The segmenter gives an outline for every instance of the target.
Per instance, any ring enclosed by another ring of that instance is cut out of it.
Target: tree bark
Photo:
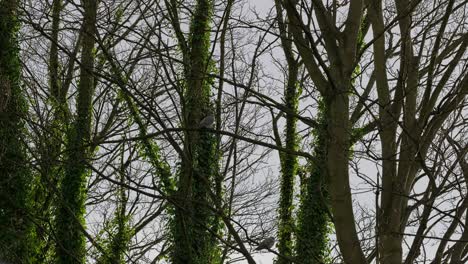
[[[13,0],[1,0],[0,5],[0,259],[14,263],[33,263],[31,257],[34,251],[32,226],[28,215],[30,207],[30,184],[33,180],[29,167],[29,162],[23,138],[25,131],[25,126],[23,120],[27,114],[27,108],[26,101],[21,88],[21,70],[19,54],[18,32],[19,28],[18,9],[19,1]]]
[[[53,208],[57,200],[56,191],[55,187],[63,176],[63,170],[60,169],[60,165],[63,143],[65,139],[67,123],[65,117],[68,112],[65,95],[61,95],[62,85],[60,81],[59,71],[60,65],[59,60],[58,47],[60,24],[60,16],[62,5],[62,0],[54,0],[52,3],[52,22],[48,69],[49,77],[49,95],[48,99],[52,107],[52,118],[45,123],[46,128],[41,136],[41,143],[39,147],[40,157],[40,173],[38,183],[34,186],[33,195],[36,202],[36,213],[42,221],[36,227],[37,236],[44,242],[39,246],[37,260],[41,262],[47,262],[50,257],[53,241],[53,237],[49,235],[52,231],[47,223],[53,223]]]
[[[175,214],[173,234],[174,248],[172,260],[174,264],[191,263],[217,263],[220,256],[219,250],[216,246],[216,240],[211,232],[217,233],[220,226],[219,217],[215,217],[213,211],[210,206],[220,207],[221,196],[214,200],[209,198],[218,172],[218,158],[216,154],[216,139],[215,135],[199,127],[200,121],[209,114],[214,114],[214,108],[210,101],[211,88],[207,76],[210,59],[209,55],[210,39],[209,27],[212,19],[213,5],[212,0],[197,0],[195,10],[191,22],[188,45],[180,43],[180,47],[189,47],[183,50],[185,83],[183,105],[183,126],[190,129],[200,129],[186,131],[184,137],[184,148],[180,175],[177,185],[177,204],[175,208]],[[184,39],[179,37],[179,41]]]
[[[66,154],[67,156],[64,171],[64,177],[61,183],[61,200],[57,210],[57,236],[56,255],[58,263],[85,263],[86,251],[85,242],[85,237],[81,229],[85,224],[85,215],[86,185],[88,173],[87,162],[90,157],[90,148],[89,148],[91,128],[92,101],[94,90],[94,78],[93,74],[94,62],[95,29],[97,6],[97,1],[93,0],[84,0],[83,5],[84,9],[83,28],[84,33],[82,43],[82,49],[80,71],[80,81],[78,86],[77,109],[76,120],[71,127],[66,148]]]
[[[328,58],[330,62],[330,67],[325,64],[315,45],[310,29],[303,23],[294,1],[286,0],[283,2],[289,18],[295,44],[312,80],[323,97],[326,110],[327,134],[328,142],[325,155],[327,176],[330,184],[329,188],[333,220],[340,249],[343,255],[345,263],[367,263],[360,244],[355,225],[348,171],[351,128],[349,117],[349,93],[351,86],[351,78],[356,66],[358,37],[363,13],[363,1],[351,1],[344,30],[340,32],[332,22],[331,18],[320,1],[313,1],[317,14],[318,23],[323,35]]]
[[[297,175],[298,167],[298,163],[297,156],[287,153],[280,153],[281,169],[281,179],[279,209],[278,246],[280,256],[276,263],[283,264],[291,263],[290,259],[282,257],[281,256],[293,257],[293,236],[295,228],[293,213],[294,182]],[[284,95],[285,106],[291,111],[286,114],[285,137],[285,148],[296,152],[298,148],[298,143],[296,127],[297,119],[296,117],[298,109],[298,98],[300,93],[298,79],[299,64],[293,52],[291,37],[282,14],[283,10],[280,1],[275,1],[277,16],[277,22],[279,26],[282,48],[285,54],[287,65],[287,71]]]

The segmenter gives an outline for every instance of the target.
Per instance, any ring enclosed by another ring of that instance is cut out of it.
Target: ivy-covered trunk
[[[277,264],[287,264],[292,262],[290,260],[293,256],[293,236],[295,228],[293,214],[294,181],[298,171],[298,163],[297,156],[293,154],[280,152],[281,170],[281,178],[279,208],[278,249],[281,256],[286,257],[278,257]],[[288,29],[283,17],[281,3],[277,0],[275,3],[277,15],[277,21],[280,32],[282,48],[284,52],[287,64],[287,79],[284,91],[285,105],[289,112],[286,114],[285,139],[285,148],[293,152],[298,150],[298,141],[296,128],[298,107],[298,98],[301,93],[298,82],[299,62],[295,56],[292,46],[292,36]]]
[[[52,261],[54,241],[49,223],[53,222],[53,209],[57,200],[56,187],[63,174],[60,164],[63,142],[65,135],[65,129],[68,123],[65,118],[67,113],[66,96],[63,92],[63,87],[60,81],[59,70],[58,42],[59,38],[60,13],[62,6],[62,0],[54,0],[52,4],[52,21],[48,68],[49,76],[49,85],[48,102],[52,107],[52,118],[48,120],[42,133],[37,148],[40,156],[39,167],[39,174],[32,190],[35,203],[35,213],[41,221],[35,226],[37,235],[42,242],[37,245],[38,249],[37,261],[43,263],[47,263]]]
[[[294,180],[297,174],[298,166],[297,156],[289,153],[284,153],[280,155],[281,161],[281,180],[279,210],[279,240],[278,249],[280,254],[284,256],[292,256],[293,246],[292,238],[294,229],[294,220],[292,216],[293,210],[294,184]],[[286,107],[292,112],[287,114],[286,113],[285,144],[285,148],[292,151],[297,151],[298,146],[296,126],[297,120],[295,114],[297,114],[298,100],[299,90],[298,92],[297,82],[298,66],[295,61],[289,64],[287,88],[285,90],[285,95]],[[288,259],[280,257],[278,260],[278,264],[287,263],[292,263]]]
[[[326,165],[327,134],[326,107],[321,101],[319,107],[318,127],[313,130],[315,139],[313,143],[314,155],[314,162],[311,163],[308,168],[309,177],[305,179],[304,189],[301,197],[298,218],[296,253],[297,262],[306,264],[331,263],[330,257],[329,238],[331,231],[330,213],[328,208],[329,204],[328,179]]]
[[[216,245],[216,240],[210,232],[217,232],[218,224],[211,207],[217,202],[212,199],[213,192],[212,188],[218,169],[218,159],[216,153],[216,138],[214,134],[199,126],[200,121],[209,114],[213,114],[214,110],[210,100],[211,86],[206,74],[209,70],[210,24],[212,18],[213,4],[211,0],[197,0],[196,7],[192,18],[188,46],[183,55],[186,63],[184,70],[185,80],[183,108],[183,125],[187,130],[184,136],[184,147],[181,168],[177,185],[177,195],[173,231],[174,247],[172,259],[173,264],[188,264],[195,263],[206,264],[219,262],[219,251]]]
[[[49,63],[48,67],[49,79],[49,97],[48,99],[52,106],[53,115],[52,119],[48,125],[47,133],[44,135],[45,139],[45,144],[44,148],[46,151],[42,158],[44,162],[42,169],[48,171],[49,180],[57,180],[58,161],[61,151],[62,144],[66,130],[68,110],[67,99],[67,87],[61,81],[59,74],[61,66],[59,60],[58,50],[60,23],[60,15],[62,7],[62,0],[54,0],[52,4],[52,20],[51,37],[49,55]],[[71,62],[69,67],[75,65]]]
[[[310,177],[301,177],[301,186],[299,208],[297,218],[297,227],[294,223],[296,219],[292,217],[293,210],[294,179],[298,173],[298,163],[295,155],[285,153],[280,155],[282,170],[279,217],[279,236],[278,251],[283,256],[292,257],[299,263],[330,263],[329,256],[328,236],[331,230],[331,225],[327,203],[329,199],[328,190],[328,181],[325,164],[326,160],[327,136],[326,108],[323,102],[320,103],[318,126],[313,128],[315,140],[313,147],[315,160],[309,164],[306,170],[301,173]],[[280,32],[282,46],[288,66],[288,79],[285,91],[285,105],[290,112],[286,115],[285,148],[296,152],[298,147],[296,125],[298,110],[298,98],[301,92],[298,86],[298,76],[299,64],[292,47],[294,25],[288,24],[283,17],[283,8],[280,0],[275,1],[278,25]],[[291,263],[291,259],[279,257],[277,263]],[[294,234],[296,239],[293,243]]]
[[[56,247],[57,263],[85,263],[85,259],[86,253],[84,232],[85,218],[86,183],[88,174],[87,164],[90,154],[89,145],[91,126],[92,101],[94,86],[93,68],[94,64],[94,46],[95,42],[94,37],[96,17],[97,2],[93,0],[85,0],[83,3],[84,9],[82,51],[81,56],[80,75],[80,79],[78,87],[77,108],[77,113],[76,118],[69,132],[66,150],[66,159],[64,171],[64,177],[60,186],[60,202],[58,205],[57,225],[56,229],[57,233],[57,243]]]
[[[121,165],[118,174],[119,178],[118,180],[120,184],[117,188],[115,195],[117,197],[115,213],[113,218],[108,225],[108,237],[102,242],[104,250],[95,263],[102,264],[124,264],[126,260],[126,255],[129,248],[129,244],[134,232],[130,227],[129,220],[130,222],[130,217],[127,213],[127,207],[128,197],[126,188],[122,185],[126,184],[126,171],[130,163],[129,162],[125,162],[124,157],[126,149],[121,146]]]
[[[30,185],[32,181],[32,175],[28,167],[28,160],[23,138],[25,127],[23,119],[27,113],[26,102],[21,87],[21,70],[19,56],[18,31],[19,30],[18,9],[19,0],[1,0],[0,5],[0,260],[16,263],[33,263],[34,261],[31,257],[34,251],[32,241],[33,237],[29,212],[29,206]]]
[[[360,246],[354,219],[348,169],[351,126],[349,104],[349,99],[352,77],[358,58],[357,48],[363,14],[364,1],[351,1],[347,17],[342,34],[342,39],[336,40],[336,35],[341,33],[326,14],[325,7],[321,4],[317,5],[317,20],[322,33],[323,41],[329,66],[324,63],[317,51],[317,47],[314,41],[309,26],[304,23],[295,1],[287,1],[282,1],[287,12],[296,47],[314,84],[324,100],[326,111],[325,115],[327,122],[326,136],[327,140],[325,156],[326,174],[329,181],[330,206],[338,243],[345,263],[366,263],[367,261]]]

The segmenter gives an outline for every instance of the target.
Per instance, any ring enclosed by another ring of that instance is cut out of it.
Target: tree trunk
[[[89,145],[91,126],[92,101],[94,86],[94,79],[93,75],[94,61],[94,40],[97,6],[97,2],[93,0],[85,0],[83,3],[84,8],[82,52],[80,70],[80,81],[78,86],[77,109],[77,114],[76,119],[69,133],[66,151],[67,158],[64,170],[64,177],[61,183],[61,200],[58,206],[57,225],[57,237],[56,254],[58,263],[85,263],[86,250],[85,243],[86,243],[83,231],[85,224],[84,215],[85,217],[86,184],[88,175],[87,164],[90,154]]]
[[[324,45],[330,66],[325,64],[316,48],[310,29],[303,23],[302,18],[296,7],[295,1],[289,0],[282,1],[289,18],[295,44],[312,80],[324,99],[326,110],[327,134],[328,142],[325,157],[327,175],[329,179],[330,204],[332,209],[333,221],[339,246],[345,263],[367,263],[360,244],[355,225],[348,171],[351,128],[349,116],[349,96],[351,85],[351,77],[355,69],[357,57],[357,48],[363,13],[363,1],[352,1],[350,4],[344,29],[341,33],[336,27],[325,7],[320,1],[314,1],[317,22],[323,34]]]
[[[49,224],[54,221],[53,216],[53,208],[57,202],[56,189],[57,184],[63,176],[63,172],[60,168],[61,153],[64,139],[65,139],[67,122],[65,118],[67,111],[66,97],[61,95],[62,86],[59,77],[59,63],[58,48],[59,34],[60,16],[62,5],[62,0],[54,0],[52,4],[52,19],[51,38],[49,54],[49,63],[48,67],[49,77],[49,101],[52,107],[52,118],[45,123],[46,128],[42,134],[39,149],[40,156],[39,169],[40,173],[37,184],[34,185],[33,194],[36,204],[36,213],[42,221],[35,226],[38,237],[44,242],[39,245],[37,260],[40,262],[50,262],[51,251],[53,242],[53,237],[49,235],[52,231]]]
[[[32,243],[33,238],[29,213],[30,184],[33,180],[28,165],[28,159],[23,139],[25,128],[23,119],[27,113],[27,105],[21,87],[21,70],[19,56],[18,32],[19,28],[18,11],[19,0],[1,0],[0,5],[0,260],[16,263],[33,263],[31,257],[34,251],[35,244]]]
[[[306,180],[305,193],[301,195],[300,209],[298,219],[296,250],[296,258],[299,263],[310,264],[323,264],[331,262],[329,254],[328,237],[331,232],[331,223],[329,207],[329,185],[326,167],[327,131],[327,126],[326,119],[327,111],[322,102],[322,106],[319,109],[319,114],[318,121],[320,127],[314,129],[315,135],[314,146],[314,155],[316,163],[310,164],[310,175]]]
[[[220,253],[215,244],[216,240],[210,232],[217,233],[219,228],[219,220],[209,208],[220,203],[221,198],[214,201],[210,198],[210,192],[218,171],[218,159],[216,153],[216,139],[215,135],[198,126],[200,121],[209,114],[214,114],[214,110],[209,98],[211,93],[209,81],[206,75],[209,70],[210,36],[209,29],[213,7],[212,0],[198,0],[192,20],[189,38],[189,50],[185,50],[184,59],[187,63],[184,69],[186,86],[184,93],[183,109],[184,117],[184,127],[188,129],[185,133],[185,138],[181,172],[179,177],[177,195],[177,204],[175,208],[175,216],[173,234],[174,244],[173,263],[177,264],[206,263],[219,263]]]
[[[290,259],[293,255],[293,236],[295,228],[293,213],[294,182],[298,169],[298,163],[297,156],[287,153],[280,152],[281,170],[281,182],[280,189],[279,212],[278,243],[278,250],[281,256],[285,256],[289,258],[278,257],[277,264],[286,264],[291,263]],[[285,54],[287,65],[287,78],[284,91],[284,97],[285,105],[290,112],[286,114],[285,137],[285,148],[292,151],[297,151],[298,147],[298,141],[296,128],[298,105],[298,98],[300,94],[298,79],[299,64],[293,52],[291,37],[283,18],[283,10],[279,1],[275,1],[277,16],[277,22],[280,30],[281,42],[283,50]]]

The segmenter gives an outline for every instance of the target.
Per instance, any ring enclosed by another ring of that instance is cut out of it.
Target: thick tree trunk
[[[377,212],[379,221],[378,232],[378,256],[379,260],[385,263],[388,253],[386,249],[392,240],[399,244],[398,239],[394,240],[391,232],[387,232],[389,224],[389,214],[392,214],[392,207],[391,203],[394,194],[393,191],[396,184],[396,134],[400,109],[399,104],[390,105],[390,92],[386,72],[385,43],[385,35],[381,34],[384,30],[384,22],[382,12],[382,6],[380,1],[372,1],[369,12],[369,15],[373,30],[375,36],[379,36],[375,41],[373,46],[374,50],[374,55],[376,78],[377,90],[379,102],[379,111],[380,121],[379,134],[381,139],[382,153],[382,171],[383,179],[382,202],[383,206],[382,211]]]
[[[328,125],[327,130],[328,140],[326,157],[327,173],[330,183],[330,195],[333,218],[333,222],[336,230],[337,238],[342,253],[347,263],[366,263],[366,259],[362,252],[356,230],[353,210],[353,206],[349,182],[349,170],[348,166],[349,158],[350,138],[351,132],[349,122],[349,105],[348,90],[337,86],[339,90],[334,93],[330,98],[326,97],[325,99],[328,110],[327,113],[327,119]]]
[[[330,67],[326,66],[318,52],[311,33],[307,26],[302,22],[302,18],[296,7],[296,2],[292,0],[284,0],[283,2],[289,18],[295,44],[312,80],[324,98],[324,102],[327,109],[326,118],[328,143],[326,149],[326,169],[330,184],[329,188],[333,218],[339,246],[345,263],[367,263],[366,259],[361,248],[355,225],[348,171],[351,128],[349,117],[349,90],[351,86],[351,76],[355,69],[357,57],[356,53],[363,10],[363,1],[351,1],[343,33],[336,27],[325,7],[320,1],[314,1],[317,22],[321,30]],[[337,39],[337,34],[341,35]]]
[[[301,195],[301,199],[298,220],[296,251],[296,258],[299,263],[310,264],[323,264],[330,263],[329,248],[328,242],[331,231],[331,223],[329,207],[330,198],[329,195],[329,185],[326,167],[327,133],[327,126],[326,121],[327,110],[323,105],[320,109],[318,121],[320,127],[314,128],[315,138],[313,146],[314,150],[315,163],[310,164],[310,176],[306,181],[304,193]]]
[[[216,240],[210,232],[217,233],[219,228],[219,219],[215,217],[210,207],[220,202],[222,198],[213,201],[210,197],[216,176],[218,172],[218,159],[216,153],[216,137],[199,126],[200,121],[209,114],[215,114],[209,98],[211,88],[206,74],[209,69],[209,55],[210,39],[209,27],[212,17],[213,3],[209,0],[198,0],[192,20],[188,48],[184,54],[184,60],[189,64],[185,65],[185,87],[183,107],[184,119],[183,125],[190,130],[185,132],[184,153],[182,160],[182,168],[179,176],[173,235],[174,242],[173,263],[177,264],[206,263],[217,263],[220,253],[215,245]]]
[[[28,167],[28,160],[24,144],[23,137],[25,131],[23,119],[27,113],[27,106],[20,86],[21,70],[19,56],[18,32],[19,28],[18,11],[19,0],[1,0],[0,5],[0,260],[16,263],[32,263],[31,257],[35,245],[31,243],[33,238],[30,219],[27,215],[30,211],[29,206],[30,184],[33,180]]]
[[[88,146],[90,138],[92,105],[92,101],[94,86],[93,67],[94,69],[94,57],[95,31],[97,4],[96,0],[83,0],[84,11],[83,28],[84,32],[82,44],[82,50],[80,72],[80,81],[78,86],[77,109],[77,114],[76,119],[70,131],[66,152],[67,157],[66,160],[64,178],[61,183],[61,200],[58,206],[57,225],[57,237],[56,254],[58,263],[85,263],[86,250],[85,243],[85,237],[83,231],[85,224],[84,215],[85,217],[86,184],[88,173],[86,162],[87,163],[90,155]]]
[[[379,232],[379,257],[382,264],[394,264],[402,262],[402,234],[404,230],[403,216],[406,205],[406,198],[405,183],[412,180],[417,171],[414,167],[416,165],[414,159],[417,151],[411,137],[418,134],[418,129],[415,125],[416,99],[418,80],[417,69],[413,57],[413,47],[411,37],[411,21],[410,4],[406,1],[396,1],[397,10],[400,16],[399,24],[402,35],[399,77],[395,94],[395,104],[391,110],[381,106],[379,111],[382,118],[382,125],[381,132],[383,159],[383,177],[381,209]],[[383,106],[388,106],[388,85],[383,83],[386,78],[384,70],[385,62],[382,58],[383,54],[381,44],[384,39],[380,38],[374,47],[378,51],[379,75],[378,83],[379,89],[379,99]],[[395,172],[397,152],[395,141],[400,112],[403,108],[403,132],[399,157],[398,170]],[[375,31],[381,30],[383,25],[381,15],[374,19]],[[378,4],[375,11],[382,9]]]

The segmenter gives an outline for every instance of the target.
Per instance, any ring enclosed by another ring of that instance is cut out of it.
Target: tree
[[[291,29],[297,47],[311,78],[323,97],[325,112],[325,119],[327,124],[325,154],[325,159],[329,188],[333,220],[339,245],[345,261],[351,263],[366,263],[366,259],[359,246],[359,240],[356,232],[349,183],[348,161],[352,130],[349,118],[349,95],[354,68],[357,63],[357,58],[358,35],[363,12],[363,1],[354,1],[350,4],[343,32],[339,32],[338,28],[333,23],[332,17],[321,2],[313,1],[317,14],[316,18],[320,28],[324,32],[322,36],[325,43],[325,48],[329,65],[325,65],[324,61],[318,53],[310,29],[303,23],[295,4],[293,1],[283,1],[290,20]]]
[[[33,179],[29,166],[29,159],[26,152],[26,146],[24,138],[26,131],[24,120],[27,111],[27,107],[21,84],[21,66],[19,58],[19,50],[18,33],[20,26],[18,16],[18,8],[19,2],[14,0],[8,1],[0,1],[0,134],[0,231],[0,259],[13,262],[34,263],[34,236],[31,219],[28,213],[31,208],[30,193],[30,183]]]
[[[418,52],[416,43],[420,37],[412,37],[413,26],[419,18],[414,11],[416,5],[401,1],[396,1],[397,21],[402,36],[399,44],[400,58],[399,72],[392,99],[390,92],[384,45],[385,41],[384,24],[381,5],[377,2],[372,3],[371,18],[375,41],[373,45],[374,49],[376,78],[380,119],[379,134],[381,139],[382,157],[382,187],[381,212],[379,212],[379,236],[378,255],[382,263],[401,263],[403,258],[402,235],[408,220],[406,216],[412,212],[408,208],[408,198],[417,178],[417,174],[421,170],[425,171],[433,182],[435,188],[436,175],[426,169],[426,160],[429,148],[446,120],[462,103],[468,90],[468,76],[460,75],[441,101],[442,91],[463,55],[468,44],[466,32],[457,38],[456,30],[451,33],[446,26],[453,11],[455,1],[446,1],[441,4],[446,8],[442,16],[430,12],[427,14],[436,16],[439,29],[435,32],[434,44],[425,52],[420,45]],[[420,235],[413,242],[405,263],[411,263],[415,261],[418,255],[418,250],[424,238]],[[436,62],[446,57],[443,51],[450,49],[456,52],[448,67],[436,73],[435,68],[441,68]],[[451,34],[460,42],[453,47],[448,42],[444,42],[442,37],[447,34]],[[421,220],[421,227],[425,227],[430,210],[426,207],[426,214]],[[433,32],[431,27],[423,27],[420,32],[423,36]],[[430,206],[433,200],[429,199],[425,206]],[[436,113],[432,112],[434,108],[438,109]],[[430,191],[438,193],[435,189]],[[422,95],[422,100],[417,99]],[[400,135],[398,129],[402,130]]]
[[[287,26],[283,17],[283,9],[279,1],[275,1],[278,27],[280,31],[282,48],[284,52],[288,68],[286,77],[287,79],[284,91],[284,96],[285,106],[292,113],[286,113],[285,138],[285,148],[296,152],[298,148],[298,137],[296,129],[298,106],[298,99],[300,95],[300,90],[298,78],[299,72],[299,63],[293,51],[290,31],[288,31]],[[279,210],[279,218],[278,237],[279,241],[278,250],[281,255],[293,257],[293,235],[295,228],[293,213],[294,183],[298,172],[298,163],[297,156],[293,154],[285,153],[280,152],[281,168],[281,188]],[[277,263],[291,263],[290,260],[280,257]],[[301,235],[298,245],[305,244]],[[278,136],[277,141],[282,145]]]
[[[91,154],[89,145],[91,134],[91,124],[92,102],[94,87],[94,77],[93,73],[94,63],[95,26],[96,22],[97,2],[93,0],[84,1],[83,33],[80,73],[80,80],[78,88],[77,107],[77,114],[67,139],[66,154],[67,155],[64,170],[64,177],[60,185],[60,202],[56,218],[57,226],[56,225],[57,236],[56,255],[58,263],[84,263],[86,254],[84,227],[85,223],[84,218],[85,212],[86,188],[86,184],[88,173],[87,163]]]
[[[303,21],[297,9],[308,9],[303,5],[297,5],[292,1],[283,1],[291,21],[296,46],[313,81],[323,97],[325,106],[328,112],[326,116],[328,145],[326,149],[327,171],[330,183],[331,207],[338,242],[344,261],[348,263],[364,263],[368,261],[363,253],[356,230],[355,218],[353,213],[348,170],[349,149],[356,133],[361,134],[373,126],[372,122],[358,130],[354,129],[356,118],[350,119],[350,95],[353,90],[354,68],[359,62],[367,47],[374,46],[373,61],[375,78],[377,86],[379,113],[377,120],[382,152],[382,187],[382,195],[377,218],[379,222],[377,236],[379,246],[376,250],[380,263],[401,263],[403,255],[403,235],[412,207],[408,207],[408,198],[415,183],[416,176],[421,169],[427,174],[432,175],[424,163],[429,148],[437,132],[450,115],[461,104],[466,93],[466,76],[460,76],[442,101],[440,95],[465,50],[464,34],[453,34],[457,44],[446,44],[444,53],[440,46],[455,1],[445,1],[441,4],[446,7],[445,15],[441,16],[427,9],[427,15],[432,16],[440,27],[428,52],[416,44],[418,39],[424,43],[432,28],[426,24],[424,19],[418,17],[421,27],[415,27],[422,33],[415,37],[410,33],[417,24],[414,10],[420,2],[395,1],[396,17],[385,25],[381,1],[371,1],[365,6],[363,1],[354,1],[347,5],[347,16],[337,23],[338,9],[343,8],[337,1],[327,7],[320,1],[313,1],[314,11],[308,13],[317,23],[321,33],[319,44],[324,44],[319,48],[313,37],[314,32]],[[390,88],[389,71],[386,65],[393,58],[392,54],[399,54],[399,73],[392,92]],[[362,49],[359,44],[359,35],[365,33],[361,28],[361,22],[368,19],[372,22],[373,38]],[[424,239],[423,233],[419,233],[414,240],[405,263],[412,263],[419,254],[417,250]],[[385,49],[385,38],[387,34],[393,36],[391,29],[396,22],[402,35],[396,47],[391,41],[390,48]],[[456,52],[450,66],[438,72],[438,77],[434,77],[437,61],[441,62],[452,51]],[[423,220],[431,214],[426,210],[427,216],[422,218],[420,232],[425,229],[426,225]],[[356,109],[360,109],[367,98],[362,96]],[[437,103],[442,112],[431,112]],[[370,77],[368,88],[372,89],[374,79]],[[326,57],[318,52],[323,47]],[[433,87],[434,79],[441,81]],[[364,95],[369,95],[366,87]],[[424,99],[419,100],[418,95]]]
[[[210,101],[211,89],[208,74],[210,70],[210,64],[209,49],[210,45],[209,34],[213,5],[212,1],[200,0],[195,2],[195,10],[192,16],[188,41],[185,40],[174,18],[177,18],[176,5],[174,1],[168,6],[172,9],[173,23],[177,34],[184,63],[184,81],[182,105],[183,126],[189,130],[184,132],[184,149],[181,158],[181,167],[177,185],[177,203],[175,209],[175,215],[173,231],[174,241],[173,263],[217,263],[220,256],[215,246],[216,242],[209,232],[217,233],[219,228],[219,221],[206,205],[215,202],[210,195],[218,170],[218,159],[216,151],[216,140],[215,135],[199,127],[200,121],[208,115],[213,115],[214,109]]]
[[[48,67],[48,77],[49,86],[47,102],[51,105],[51,118],[44,118],[44,128],[39,130],[41,134],[38,138],[36,145],[40,157],[38,173],[38,181],[33,188],[33,194],[35,201],[37,211],[34,215],[36,223],[35,227],[40,241],[37,258],[39,262],[47,262],[52,261],[54,252],[54,242],[50,223],[54,223],[54,210],[57,206],[57,184],[61,181],[63,176],[62,155],[65,137],[69,121],[69,112],[67,99],[67,95],[71,82],[75,62],[74,58],[69,61],[67,72],[60,73],[60,69],[64,66],[60,64],[59,51],[59,38],[62,6],[63,4],[61,0],[54,0],[52,3],[52,20]],[[62,77],[65,77],[66,81],[62,81]]]

